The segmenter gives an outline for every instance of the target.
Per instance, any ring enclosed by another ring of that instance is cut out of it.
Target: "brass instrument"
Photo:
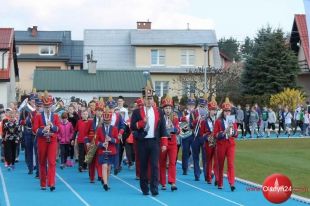
[[[187,122],[182,122],[178,125],[180,125],[180,132],[179,136],[182,138],[186,138],[192,135],[192,131],[189,126],[189,123]]]
[[[28,98],[26,98],[20,105],[18,109],[18,112],[24,111],[33,112],[35,111],[35,107],[34,109],[28,102]]]
[[[102,121],[102,117],[101,119],[100,117],[99,122],[94,132],[95,133],[94,137],[90,143],[90,145],[89,145],[87,153],[86,153],[84,162],[88,164],[92,164],[90,163],[92,162],[95,155],[98,147],[95,142],[97,136],[96,132],[97,134],[97,129],[100,128],[101,128]]]

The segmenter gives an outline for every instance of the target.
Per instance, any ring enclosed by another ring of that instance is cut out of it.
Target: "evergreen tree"
[[[239,47],[240,45],[237,40],[231,37],[229,39],[221,38],[218,43],[219,49],[222,52],[229,58],[232,60],[239,61],[241,58],[239,50]]]
[[[283,31],[280,29],[273,30],[271,27],[267,26],[267,28],[263,28],[258,32],[257,36],[254,40],[253,51],[247,56],[244,70],[242,74],[243,95],[261,95],[266,94],[271,95],[283,91],[285,87],[296,88],[296,77],[299,71],[299,68],[297,58],[286,43]]]

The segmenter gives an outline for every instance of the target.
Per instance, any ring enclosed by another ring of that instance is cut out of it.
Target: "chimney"
[[[38,29],[37,31],[38,26],[33,26],[31,29],[31,35],[32,37],[36,37],[37,35]]]
[[[149,29],[150,31],[151,27],[151,23],[153,23],[148,20],[146,23],[145,21],[143,22],[141,21],[137,22],[137,29]]]
[[[96,68],[97,60],[93,60],[93,50],[91,50],[91,54],[87,54],[86,57],[87,57],[88,69],[88,73],[91,74],[96,74]]]

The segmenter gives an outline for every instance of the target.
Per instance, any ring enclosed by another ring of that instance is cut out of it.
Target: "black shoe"
[[[116,175],[120,172],[119,171],[118,169],[114,169],[114,175]]]
[[[149,195],[149,192],[143,192],[143,195]]]
[[[176,185],[172,185],[171,188],[172,193],[173,191],[177,190],[177,189]]]
[[[187,171],[183,171],[183,175],[187,175]]]
[[[207,181],[207,184],[212,184],[211,181]]]
[[[199,181],[199,177],[195,177],[195,181]]]
[[[39,174],[36,174],[35,177],[37,179],[39,179]]]
[[[110,189],[107,184],[104,184],[103,187],[105,191],[108,191]]]
[[[98,181],[102,181],[102,178],[100,177],[97,178]]]
[[[166,186],[162,186],[161,189],[162,190],[166,190]]]
[[[81,165],[78,170],[80,172],[84,171],[83,170],[83,167]]]
[[[231,186],[231,191],[234,192],[235,188],[236,190],[235,186]]]
[[[222,190],[224,188],[222,187],[218,187],[218,189]]]
[[[33,171],[28,171],[29,176],[30,175],[33,174]]]
[[[52,192],[56,189],[55,186],[51,186],[50,189],[51,193]]]
[[[158,195],[160,193],[156,192],[152,192],[152,196],[154,197]]]
[[[214,185],[217,186],[218,184],[217,180],[216,182],[215,180]]]
[[[41,190],[46,190],[46,187],[41,187]]]

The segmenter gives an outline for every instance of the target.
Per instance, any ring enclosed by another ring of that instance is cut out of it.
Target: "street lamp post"
[[[207,68],[209,63],[208,61],[209,59],[208,54],[209,46],[206,44],[204,44],[203,47],[205,53],[204,56],[204,82],[205,84],[204,87],[205,85],[204,89],[206,93],[208,89],[207,76]]]

